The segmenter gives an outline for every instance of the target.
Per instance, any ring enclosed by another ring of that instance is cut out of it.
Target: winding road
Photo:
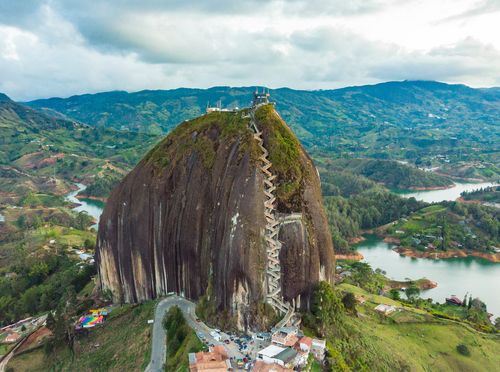
[[[228,353],[228,356],[234,359],[239,359],[245,356],[238,350],[236,345],[232,343],[227,345],[220,341],[215,340],[210,334],[213,330],[201,321],[197,321],[195,313],[195,304],[192,302],[176,295],[172,295],[160,301],[156,307],[153,327],[152,344],[151,360],[145,371],[148,372],[157,372],[164,371],[164,366],[166,359],[166,334],[163,325],[163,320],[168,310],[173,306],[178,306],[181,310],[188,324],[198,335],[202,334],[207,341],[215,345],[224,345]]]

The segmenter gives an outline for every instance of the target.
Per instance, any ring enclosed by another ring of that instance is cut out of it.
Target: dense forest
[[[0,277],[0,327],[22,318],[57,308],[68,291],[76,293],[82,290],[96,272],[94,266],[88,265],[78,267],[74,259],[70,259],[67,255],[61,253],[57,255],[47,254],[30,257],[11,266],[8,275]]]
[[[79,192],[78,196],[88,197],[107,198],[115,186],[117,186],[121,179],[119,176],[112,174],[107,175],[100,177],[96,177],[90,185],[85,189]]]
[[[88,230],[92,222],[92,218],[85,212],[77,212],[67,209],[67,203],[62,197],[50,194],[30,193],[18,201],[19,207],[11,207],[0,210],[6,219],[0,223],[0,325],[4,325],[22,318],[57,308],[66,296],[78,293],[87,285],[96,273],[94,265],[80,259],[75,252],[75,248],[92,252],[95,246],[95,232]]]
[[[436,174],[432,172],[427,172],[412,166],[407,165],[400,162],[388,160],[368,159],[337,159],[335,160],[328,160],[321,163],[325,170],[329,172],[348,171],[365,177],[376,182],[384,184],[387,188],[398,189],[440,188],[450,187],[454,183],[448,178]]]
[[[417,201],[413,198],[406,199],[394,194],[367,178],[344,171],[342,172],[331,172],[321,175],[325,207],[335,247],[338,253],[345,253],[350,251],[349,241],[361,234],[361,230],[374,228],[388,223],[408,215],[426,205],[425,203]]]

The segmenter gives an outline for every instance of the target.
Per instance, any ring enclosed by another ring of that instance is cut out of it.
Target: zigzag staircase
[[[257,127],[254,115],[255,111],[255,106],[250,111],[250,127],[254,132],[254,137],[257,142],[262,153],[259,158],[262,164],[260,168],[264,176],[264,192],[266,199],[264,203],[266,223],[265,232],[265,238],[267,245],[267,268],[266,272],[267,286],[267,293],[266,302],[271,305],[276,312],[285,315],[284,319],[290,319],[293,313],[293,307],[288,303],[284,302],[281,291],[281,270],[279,258],[281,243],[278,239],[279,227],[279,222],[275,217],[276,212],[274,204],[276,199],[273,192],[277,189],[273,182],[276,177],[271,171],[272,164],[268,158],[269,152],[264,146],[264,142],[262,138],[262,133]]]

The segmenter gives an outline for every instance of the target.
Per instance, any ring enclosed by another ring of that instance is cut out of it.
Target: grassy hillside
[[[362,370],[393,371],[487,371],[494,370],[500,361],[499,349],[500,339],[497,334],[481,334],[468,325],[439,318],[424,308],[419,308],[421,303],[427,303],[422,300],[403,301],[373,294],[354,285],[340,284],[334,291],[327,283],[320,283],[314,292],[311,313],[304,314],[304,323],[306,327],[306,333],[326,338],[327,342],[327,361],[331,370],[340,371]],[[373,309],[380,303],[394,306],[398,309],[389,315],[382,315]],[[364,299],[364,303],[357,303],[360,298]]]
[[[455,250],[473,250],[492,254],[492,248],[500,246],[500,214],[497,209],[474,204],[454,202],[450,202],[430,206],[410,215],[408,219],[402,219],[386,229],[386,233],[400,240],[402,246],[425,252]]]
[[[22,195],[30,191],[47,191],[59,193],[68,192],[68,186],[60,179],[92,182],[97,175],[109,174],[113,176],[123,176],[138,160],[157,140],[156,136],[133,133],[104,128],[94,128],[73,120],[67,120],[49,116],[4,98],[0,103],[0,130],[2,134],[0,141],[0,192]]]
[[[369,86],[351,87],[335,90],[301,91],[284,88],[271,91],[272,99],[278,103],[277,109],[309,151],[317,157],[367,157],[385,159],[405,159],[418,165],[437,166],[464,161],[469,165],[475,160],[489,172],[481,172],[483,177],[497,177],[500,173],[498,166],[500,158],[495,145],[498,140],[498,118],[500,110],[500,96],[496,90],[473,89],[465,86],[423,81],[406,81],[385,83]],[[35,101],[27,103],[33,107],[54,110],[74,119],[96,126],[120,128],[125,127],[150,133],[169,132],[178,122],[195,117],[202,113],[207,103],[220,100],[225,107],[247,107],[254,87],[242,88],[215,87],[210,89],[178,89],[166,91],[112,92]],[[471,169],[479,169],[476,164]]]
[[[46,371],[50,370],[59,371],[136,371],[143,370],[148,365],[150,357],[152,326],[147,324],[147,320],[153,318],[155,302],[151,301],[138,305],[124,305],[113,310],[104,325],[92,329],[87,337],[77,338],[74,356],[67,348],[61,348],[46,356],[42,348],[14,357],[7,366],[14,371]]]
[[[188,354],[192,352],[207,351],[207,347],[202,343],[194,331],[186,322],[180,309],[176,306],[173,306],[166,315],[164,324],[167,334],[167,355],[165,367],[165,371],[178,372],[186,371],[189,369]]]

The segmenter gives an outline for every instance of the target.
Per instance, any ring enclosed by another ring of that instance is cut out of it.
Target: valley
[[[0,372],[495,372],[500,364],[500,39],[500,0],[433,1],[357,0],[134,1],[106,0],[91,2],[66,0],[0,1]]]
[[[358,305],[356,315],[344,304],[327,315],[339,329],[321,328],[309,317],[318,315],[298,307],[306,334],[328,340],[328,363],[353,368],[390,362],[407,369],[433,365],[427,355],[449,355],[435,364],[445,369],[487,366],[498,346],[496,338],[474,332],[495,333],[494,318],[500,316],[494,285],[498,276],[500,221],[494,190],[500,176],[494,138],[480,130],[467,137],[466,132],[476,129],[472,120],[462,128],[450,107],[461,107],[462,117],[477,118],[478,110],[489,108],[480,120],[485,129],[496,124],[493,113],[498,102],[492,93],[447,84],[405,83],[359,87],[342,90],[309,92],[284,89],[272,91],[278,114],[262,109],[257,115],[277,178],[275,199],[280,214],[301,214],[300,224],[295,222],[283,229],[278,241],[292,247],[283,266],[284,294],[292,304],[313,293],[297,295],[305,282],[294,267],[302,267],[294,242],[302,234],[318,234],[315,239],[325,239],[323,226],[315,233],[313,227],[322,217],[306,214],[323,208],[302,206],[312,189],[304,193],[304,185],[315,185],[309,165],[313,161],[320,179],[327,224],[337,257],[337,274],[349,271],[355,276],[339,279],[332,295],[340,302],[349,293],[369,300]],[[145,304],[119,307],[105,326],[91,331],[90,338],[76,339],[76,349],[56,337],[57,358],[47,361],[41,348],[15,356],[9,364],[17,371],[27,368],[75,368],[70,350],[76,350],[76,362],[92,370],[99,364],[118,370],[134,359],[134,368],[145,369],[150,357],[151,326],[146,325],[155,305],[153,293],[167,294],[167,288],[148,284],[157,280],[175,284],[175,291],[197,299],[196,314],[208,324],[240,332],[242,327],[268,325],[277,319],[274,310],[245,302],[249,287],[255,301],[261,295],[252,276],[262,274],[262,257],[244,251],[245,263],[217,260],[217,278],[205,287],[194,278],[205,269],[201,263],[193,264],[195,257],[207,257],[202,246],[191,251],[177,247],[172,255],[188,264],[175,274],[167,264],[150,279],[137,268],[138,262],[148,262],[148,255],[130,261],[131,272],[120,278],[125,287],[114,287],[110,259],[100,268],[82,257],[94,257],[97,232],[107,247],[123,241],[163,241],[158,233],[146,238],[146,229],[140,225],[145,218],[161,225],[164,218],[179,224],[168,236],[187,228],[189,219],[189,232],[175,241],[191,241],[191,247],[227,232],[222,229],[198,240],[192,231],[200,231],[217,216],[204,217],[199,206],[206,208],[216,199],[199,190],[214,170],[220,175],[212,180],[233,178],[224,195],[240,208],[238,187],[246,187],[241,195],[258,195],[241,176],[259,156],[245,131],[246,113],[217,112],[186,122],[203,111],[204,101],[222,100],[228,107],[244,106],[252,88],[218,88],[203,90],[152,91],[133,93],[117,92],[29,102],[28,107],[5,98],[0,103],[0,126],[5,129],[0,150],[0,237],[0,317],[2,325],[57,309],[63,319],[71,319],[96,303],[127,302],[134,298]],[[238,213],[223,212],[232,232],[217,245],[247,243],[257,252],[253,231],[248,239],[237,236],[249,222],[261,223],[238,209]],[[462,298],[468,294],[481,299],[493,316],[489,321],[485,310],[459,312],[440,304],[452,294]],[[113,230],[96,232],[100,215],[108,202],[117,206],[109,219],[132,221],[124,230],[131,236],[116,238]],[[122,349],[113,340],[112,332],[127,333],[120,329],[127,323],[143,343],[131,345],[122,356],[110,359]],[[394,299],[390,288],[379,294],[391,279],[393,289],[408,286],[426,287],[437,281],[436,288],[423,289],[416,298]],[[390,356],[390,347],[396,338],[413,348],[432,335],[444,347],[438,348],[433,341],[413,356],[401,350]],[[476,363],[455,355],[455,346],[461,342],[480,348],[487,357]],[[384,303],[401,309],[392,317],[381,318],[373,308]],[[137,210],[124,211],[142,203],[163,206],[151,215]],[[106,276],[109,291],[94,286],[99,271]],[[251,308],[254,318],[224,310],[220,308]],[[236,298],[229,294],[225,283],[241,280]],[[120,199],[109,195],[126,176],[127,190],[122,182]],[[481,108],[455,101],[463,93]],[[437,119],[424,113],[438,108],[447,114]],[[168,192],[156,199],[157,186],[166,184]],[[172,216],[165,213],[168,202],[180,210]],[[357,282],[358,272],[374,280],[370,283]],[[171,197],[179,180],[184,184],[178,197]],[[281,116],[299,137],[281,127]],[[311,254],[329,260],[311,244]],[[222,163],[233,161],[222,178]],[[395,89],[395,96],[387,97],[384,89]],[[353,258],[371,266],[353,266]],[[402,123],[379,121],[390,116]],[[354,336],[348,345],[343,341],[348,333]],[[142,168],[127,176],[137,162]],[[206,190],[221,189],[215,183]],[[185,363],[184,357],[170,363]],[[306,200],[315,204],[321,197]],[[172,135],[160,141],[167,131]],[[152,176],[156,181],[146,186]]]

